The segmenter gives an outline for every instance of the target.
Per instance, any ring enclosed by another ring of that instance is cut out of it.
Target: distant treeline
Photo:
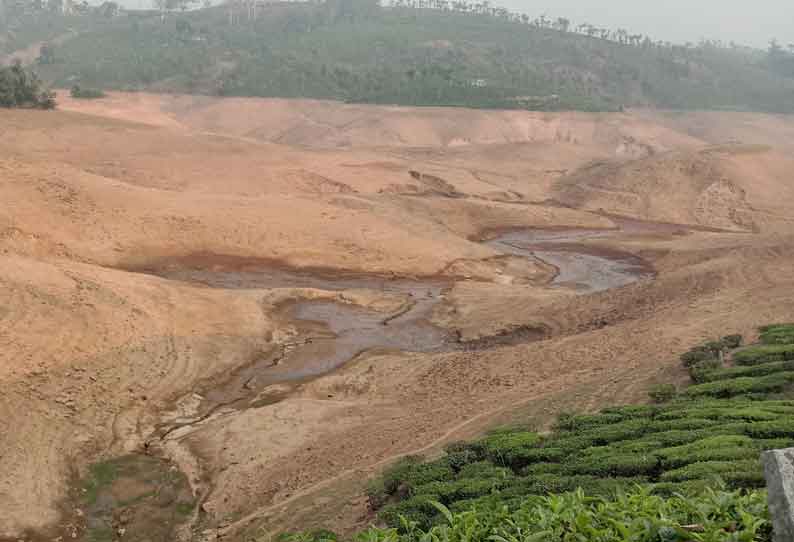
[[[109,1],[94,9],[59,0],[45,4],[22,0],[0,0],[23,5],[7,20],[6,51],[44,41],[37,69],[43,78],[58,85],[113,89],[169,91],[239,96],[302,97],[374,103],[563,110],[613,111],[629,105],[685,109],[731,109],[794,112],[794,54],[774,41],[768,52],[715,41],[675,45],[622,29],[610,30],[562,18],[530,17],[488,4],[440,0],[397,0],[386,8],[373,0],[330,0],[320,3],[268,3],[252,0],[233,0],[221,6],[187,11],[185,2],[158,0],[154,10],[125,12]]]

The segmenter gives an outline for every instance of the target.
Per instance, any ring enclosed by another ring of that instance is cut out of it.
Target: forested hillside
[[[26,8],[21,0],[5,11],[2,47],[5,53],[42,46],[35,64],[43,79],[66,88],[74,84],[111,89],[171,91],[219,95],[326,98],[357,102],[541,109],[615,110],[627,106],[755,110],[781,112],[794,112],[794,54],[776,43],[768,52],[716,42],[674,45],[622,30],[599,29],[589,24],[542,17],[535,20],[488,5],[461,2],[401,3],[385,7],[361,0],[333,0],[323,3],[234,3],[205,9],[180,11],[164,5],[161,11],[121,11],[110,1],[97,8],[82,7],[68,12],[39,4]]]

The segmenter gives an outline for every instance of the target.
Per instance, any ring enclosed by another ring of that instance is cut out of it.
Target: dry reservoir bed
[[[201,502],[211,492],[212,480],[204,480],[192,497],[184,495],[183,476],[163,451],[169,440],[179,439],[195,427],[226,412],[271,405],[289,396],[294,387],[338,368],[363,353],[379,350],[414,352],[435,352],[488,347],[503,344],[545,339],[544,329],[529,332],[523,329],[510,336],[491,341],[462,342],[456,334],[433,323],[433,312],[444,300],[446,292],[456,281],[451,277],[409,279],[349,274],[316,273],[273,268],[257,269],[249,261],[245,270],[229,270],[229,259],[218,258],[212,268],[210,255],[201,255],[202,270],[172,263],[150,271],[170,280],[188,282],[210,288],[338,292],[334,299],[303,297],[297,292],[272,306],[279,318],[296,327],[294,336],[218,382],[211,383],[183,398],[174,415],[163,419],[141,453],[127,455],[93,466],[89,478],[75,483],[76,506],[84,514],[64,525],[65,532],[85,532],[90,540],[99,536],[124,534],[124,540],[164,542],[201,520]],[[539,260],[555,269],[545,280],[547,288],[571,288],[581,295],[619,287],[653,276],[653,268],[638,257],[618,251],[596,248],[582,244],[584,240],[612,238],[630,233],[621,228],[614,230],[515,230],[502,233],[484,243],[506,256]],[[372,292],[389,302],[367,306],[358,305],[355,293]],[[629,227],[634,233],[642,229],[633,221]],[[91,499],[85,501],[86,486]],[[162,494],[175,496],[166,500]]]

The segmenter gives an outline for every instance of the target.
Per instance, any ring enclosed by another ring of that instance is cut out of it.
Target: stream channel
[[[295,385],[335,370],[365,352],[380,349],[414,352],[442,352],[466,348],[455,334],[431,323],[432,313],[454,282],[452,278],[413,279],[380,277],[358,274],[305,272],[270,267],[251,271],[190,270],[184,266],[156,273],[163,278],[216,288],[248,289],[309,288],[328,291],[374,290],[406,299],[402,308],[391,315],[340,301],[295,299],[278,306],[278,317],[295,326],[299,332],[289,345],[281,345],[201,392],[196,414],[162,424],[148,440],[145,453],[133,454],[92,465],[88,478],[79,482],[83,540],[115,539],[125,533],[124,540],[148,540],[152,542],[172,540],[178,526],[197,522],[199,515],[198,506],[207,493],[192,498],[186,478],[170,462],[156,458],[158,444],[174,433],[174,437],[221,411],[259,407],[284,399]],[[588,245],[585,241],[635,233],[659,233],[659,226],[620,220],[618,230],[554,230],[524,229],[504,232],[482,242],[502,255],[537,258],[558,269],[548,286],[552,288],[569,288],[582,295],[624,286],[653,276],[653,269],[640,258],[624,252]],[[519,338],[526,341],[544,338],[531,335]]]

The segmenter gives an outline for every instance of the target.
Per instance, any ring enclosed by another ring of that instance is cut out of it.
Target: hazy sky
[[[585,21],[595,25],[614,28],[621,27],[634,32],[647,34],[656,39],[679,42],[696,41],[703,37],[763,47],[774,37],[786,44],[794,42],[794,0],[561,0],[492,0],[492,4],[501,5],[512,10],[525,12],[533,16],[545,13],[550,17],[564,16],[578,23]]]

